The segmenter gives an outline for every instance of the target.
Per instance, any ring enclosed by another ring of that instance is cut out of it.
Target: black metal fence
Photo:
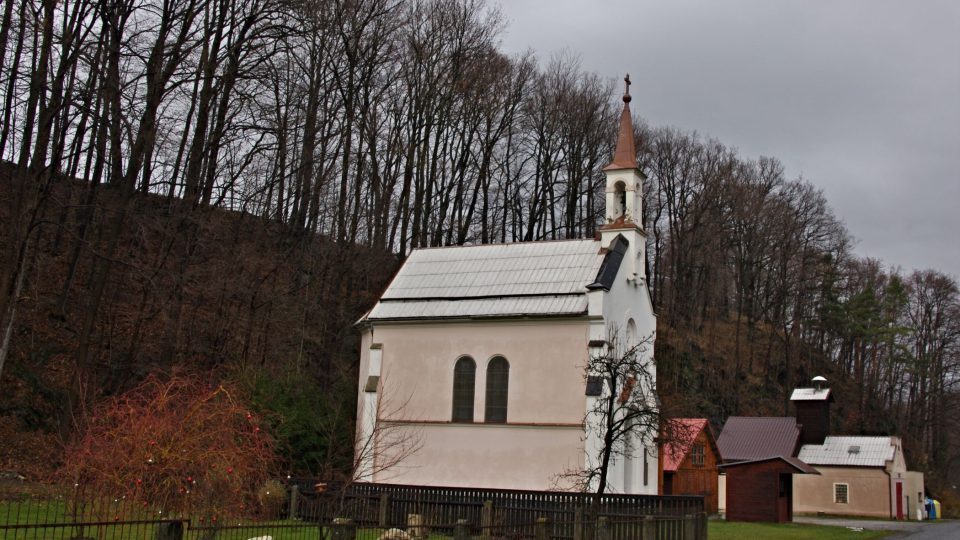
[[[0,490],[0,539],[113,540],[118,539],[171,540],[332,540],[423,539],[486,540],[513,538],[584,540],[706,540],[707,532],[702,497],[607,495],[595,502],[590,494],[526,491],[427,487],[378,484],[352,484],[318,492],[312,484],[292,483],[286,500],[268,511],[260,510],[256,518],[204,518],[189,515],[189,510],[172,515],[119,498],[79,496],[52,491],[41,493]]]
[[[259,508],[257,518],[200,517],[187,510],[173,512],[122,497],[110,497],[85,493],[76,490],[37,486],[0,484],[0,540],[121,540],[132,539],[155,540],[243,540],[269,537],[273,540],[317,540],[330,533],[322,523],[289,519],[289,506],[285,503],[274,508]]]

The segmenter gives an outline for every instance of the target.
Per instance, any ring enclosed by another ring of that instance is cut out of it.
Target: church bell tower
[[[600,228],[602,248],[608,248],[616,236],[623,236],[629,245],[625,259],[630,262],[635,285],[645,278],[643,261],[646,237],[643,227],[643,182],[646,178],[637,165],[631,112],[629,106],[631,99],[629,89],[631,82],[628,74],[624,79],[625,87],[617,141],[613,159],[603,170],[606,176],[606,206],[604,223]]]

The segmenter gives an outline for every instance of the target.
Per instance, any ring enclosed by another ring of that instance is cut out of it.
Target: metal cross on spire
[[[631,84],[630,78],[628,72],[624,78],[625,86],[625,92],[623,97],[623,101],[628,103],[632,99],[629,92],[629,88]]]

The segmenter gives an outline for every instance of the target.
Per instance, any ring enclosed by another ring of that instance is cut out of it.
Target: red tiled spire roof
[[[624,105],[621,114],[619,130],[616,148],[612,162],[602,170],[631,169],[637,169],[636,154],[633,132],[632,119],[629,107],[629,103],[631,99],[629,92],[630,81],[629,74],[624,78],[625,84],[625,92],[623,98]]]

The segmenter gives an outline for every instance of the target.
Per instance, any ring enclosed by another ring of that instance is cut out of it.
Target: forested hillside
[[[497,49],[502,24],[496,12],[480,0],[335,0],[288,2],[273,0],[14,0],[4,3],[0,31],[0,156],[4,160],[0,215],[0,439],[0,466],[41,476],[61,459],[60,448],[85,427],[85,417],[101,399],[123,391],[153,372],[184,371],[200,378],[240,380],[255,407],[271,412],[291,470],[328,473],[349,466],[357,339],[351,325],[370,306],[403,256],[420,246],[590,237],[602,223],[602,167],[611,158],[619,97],[611,80],[582,70],[574,58],[507,57]],[[863,260],[852,253],[850,236],[819,190],[806,181],[788,178],[776,158],[744,156],[718,140],[636,121],[640,165],[648,177],[645,208],[650,286],[659,313],[658,366],[663,400],[678,414],[707,416],[717,424],[731,414],[787,413],[789,390],[816,374],[827,375],[838,394],[836,429],[849,433],[902,434],[913,466],[930,471],[929,485],[940,488],[960,479],[960,442],[957,435],[960,299],[955,278],[932,270],[902,273],[893,261]],[[633,74],[635,111],[657,107],[643,100],[644,74]]]

